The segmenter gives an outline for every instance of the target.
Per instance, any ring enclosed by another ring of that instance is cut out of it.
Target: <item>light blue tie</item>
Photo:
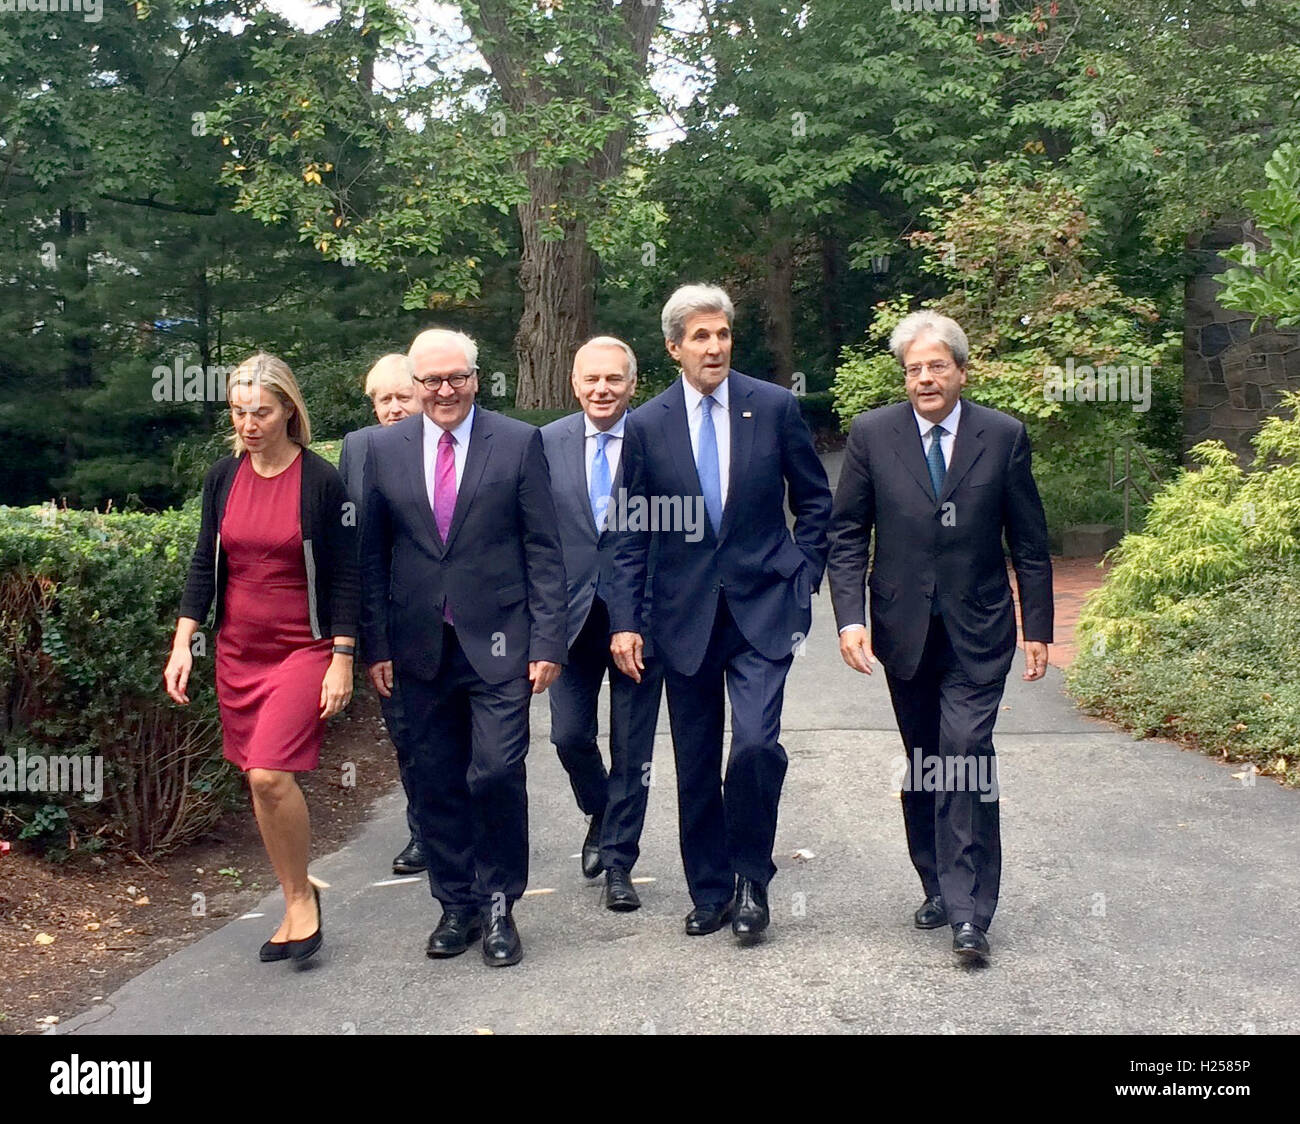
[[[712,414],[713,407],[716,403],[712,395],[702,397],[701,403],[702,417],[698,438],[697,469],[706,510],[716,536],[720,528],[722,512],[719,459],[716,434]]]
[[[946,474],[946,467],[941,444],[941,438],[946,432],[943,426],[936,425],[931,429],[932,440],[927,455],[927,463],[936,501],[940,495]]]
[[[594,521],[598,532],[602,530],[612,490],[611,475],[606,453],[606,447],[612,435],[604,432],[596,434],[597,446],[592,460],[589,490],[589,497]]]

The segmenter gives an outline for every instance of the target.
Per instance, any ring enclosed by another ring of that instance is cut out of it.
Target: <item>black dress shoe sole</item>
[[[685,933],[690,936],[705,936],[720,931],[732,919],[733,910],[729,907],[717,916],[716,923],[708,928],[692,928],[688,922]]]
[[[616,912],[630,912],[635,911],[641,907],[641,902],[637,899],[626,898],[610,899],[607,898],[605,905],[608,910]]]
[[[491,957],[484,949],[482,956],[484,963],[489,967],[503,967],[512,966],[520,962],[523,957],[523,950],[520,946],[511,956],[503,958]]]
[[[393,874],[407,875],[423,873],[427,871],[427,864],[421,864],[419,865],[393,862],[392,868]]]

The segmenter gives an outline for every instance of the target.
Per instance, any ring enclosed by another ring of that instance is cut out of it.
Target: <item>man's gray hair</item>
[[[391,353],[383,356],[376,361],[365,377],[364,392],[366,396],[373,399],[378,383],[382,380],[395,376],[413,385],[413,372],[409,355]]]
[[[889,348],[900,366],[904,365],[904,354],[923,335],[933,336],[950,350],[953,360],[958,367],[965,367],[969,359],[969,344],[966,334],[955,320],[929,310],[921,310],[906,317],[894,328],[889,341]]]
[[[630,379],[635,379],[637,375],[637,362],[635,354],[630,346],[620,339],[610,336],[597,336],[588,340],[579,348],[574,357],[573,371],[576,375],[578,355],[589,348],[611,348],[621,350],[625,357],[625,374]]]
[[[661,315],[661,325],[665,340],[679,345],[684,338],[687,320],[694,315],[709,313],[725,315],[730,328],[734,325],[734,305],[726,292],[718,286],[698,284],[689,284],[680,287],[672,294],[664,306]]]
[[[439,328],[433,328],[420,332],[412,342],[408,351],[408,356],[413,358],[417,351],[429,345],[454,343],[461,348],[465,356],[468,371],[472,372],[477,370],[477,358],[478,350],[476,342],[465,333]]]

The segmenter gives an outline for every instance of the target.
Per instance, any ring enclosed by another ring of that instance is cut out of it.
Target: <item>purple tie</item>
[[[450,431],[444,431],[440,438],[435,470],[434,516],[439,533],[445,545],[449,532],[457,496],[455,466],[454,437]]]
[[[455,465],[454,438],[451,432],[445,430],[440,437],[435,469],[434,514],[440,537],[445,545],[448,537],[457,498]],[[444,620],[449,624],[453,623],[450,607],[444,600],[443,612]]]

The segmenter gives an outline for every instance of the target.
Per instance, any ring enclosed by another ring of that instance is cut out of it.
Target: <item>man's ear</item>
[[[679,344],[669,339],[665,339],[665,346],[671,358],[676,362],[680,362],[681,349]]]

